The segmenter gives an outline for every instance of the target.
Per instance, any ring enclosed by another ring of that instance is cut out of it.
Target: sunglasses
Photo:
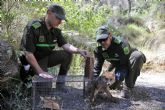
[[[56,19],[61,20],[59,17],[55,16]]]
[[[96,42],[100,43],[105,42],[108,38],[108,37],[104,39],[100,39]]]

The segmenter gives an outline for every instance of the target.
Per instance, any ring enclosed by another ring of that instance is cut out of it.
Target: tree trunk
[[[129,10],[128,12],[130,13],[131,11],[131,0],[128,0]]]

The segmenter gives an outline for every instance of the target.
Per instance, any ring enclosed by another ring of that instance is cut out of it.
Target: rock
[[[165,41],[165,35],[164,37],[165,33],[165,29],[161,30],[154,34],[156,35],[150,39],[148,39],[147,44],[151,50],[157,51],[158,53],[160,46],[161,48],[162,43],[163,45]],[[162,50],[161,49],[161,51],[162,51]]]
[[[18,64],[16,54],[13,47],[8,43],[6,41],[0,40],[0,83],[1,81],[0,85],[0,87],[2,83],[3,84],[2,82],[5,82],[12,77],[15,76],[18,71]]]

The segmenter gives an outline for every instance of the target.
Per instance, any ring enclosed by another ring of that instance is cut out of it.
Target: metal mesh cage
[[[56,76],[52,79],[46,79],[39,76],[34,76],[32,82],[32,93],[33,103],[32,110],[52,110],[56,109],[65,110],[80,110],[80,108],[84,108],[84,106],[87,106],[86,102],[85,102],[83,97],[85,96],[85,87],[87,83],[91,77],[91,70],[93,66],[93,60],[91,60],[91,56],[90,58],[87,58],[84,73],[85,71],[84,75],[76,75],[60,76]],[[63,92],[59,91],[56,87],[56,82],[63,82],[64,80],[68,91],[67,92]]]

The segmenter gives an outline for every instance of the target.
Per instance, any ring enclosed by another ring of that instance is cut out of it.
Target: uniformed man
[[[98,28],[96,32],[96,41],[101,45],[97,47],[94,52],[95,57],[95,61],[93,73],[94,73],[94,78],[98,77],[100,74],[101,73],[103,64],[105,60],[111,63],[107,71],[112,71],[115,67],[115,74],[116,82],[109,88],[113,89],[117,88],[121,84],[123,80],[125,80],[124,87],[123,85],[123,89],[121,92],[121,97],[128,98],[129,98],[130,94],[130,93],[134,87],[137,78],[140,74],[140,71],[144,62],[146,62],[146,58],[144,54],[136,49],[130,47],[129,43],[121,37],[117,37],[113,36],[111,31],[109,30],[107,26],[102,26]]]
[[[21,46],[25,54],[25,55],[20,58],[24,66],[24,72],[21,72],[21,77],[24,81],[25,79],[26,75],[26,70],[29,71],[29,66],[32,67],[35,72],[35,73],[44,78],[53,78],[52,75],[51,75],[47,73],[48,69],[48,67],[52,67],[56,65],[60,64],[59,76],[61,75],[66,76],[67,73],[69,69],[72,59],[72,53],[76,53],[81,55],[86,58],[87,53],[85,50],[81,50],[68,43],[67,42],[64,38],[61,31],[58,27],[62,22],[62,20],[66,20],[65,12],[63,8],[59,5],[58,4],[54,4],[50,6],[49,6],[45,17],[37,20],[34,20],[28,23],[24,30]],[[65,86],[65,82],[60,82],[55,86],[60,89],[61,89]],[[63,50],[54,50],[54,49],[57,43],[59,45],[58,46],[63,48]]]

